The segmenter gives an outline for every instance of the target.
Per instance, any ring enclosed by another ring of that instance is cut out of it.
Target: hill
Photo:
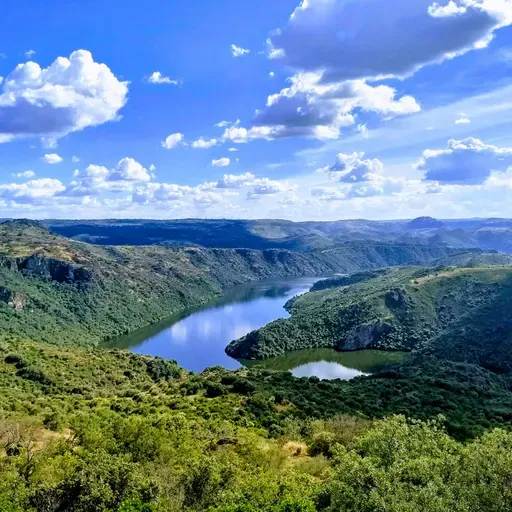
[[[444,247],[417,247],[401,245],[348,244],[335,251],[302,253],[279,249],[258,250],[244,249],[214,249],[154,246],[98,246],[75,241],[52,233],[39,224],[29,221],[10,221],[0,225],[0,329],[6,335],[20,335],[37,341],[93,345],[154,323],[173,314],[202,304],[216,297],[226,288],[249,281],[290,276],[317,276],[396,264],[420,264],[450,255],[455,251]]]
[[[502,372],[512,372],[512,353],[510,339],[512,332],[512,318],[508,308],[512,299],[512,267],[508,266],[419,269],[411,268],[393,269],[383,273],[368,273],[351,283],[347,280],[336,283],[343,285],[308,293],[289,302],[287,306],[292,318],[279,320],[230,344],[226,350],[229,355],[244,359],[261,359],[304,348],[329,347],[339,350],[357,350],[367,348],[389,350],[404,350],[441,355],[447,359],[471,362]],[[318,283],[315,289],[322,288],[322,283]]]
[[[242,247],[262,250],[272,248],[280,248],[303,252],[335,248],[347,242],[400,243],[411,245],[430,245],[456,247],[461,249],[476,248],[512,253],[512,219],[484,219],[440,220],[429,218],[420,218],[409,221],[383,221],[351,220],[324,222],[294,222],[279,220],[232,220],[222,219],[204,220],[194,219],[172,220],[101,220],[93,221],[47,220],[43,224],[57,234],[85,242],[101,245],[153,245],[176,246],[199,246],[209,248],[237,248]]]
[[[486,370],[507,373],[510,267],[480,265],[504,261],[501,255],[483,255],[480,250],[467,253],[445,247],[362,241],[346,242],[335,248],[297,252],[280,249],[257,250],[150,246],[99,246],[66,239],[29,220],[0,223],[0,511],[5,512],[88,512],[94,510],[116,512],[326,512],[342,510],[418,510],[453,511],[510,509],[512,396],[509,377]],[[194,376],[173,361],[93,348],[102,339],[211,298],[235,283],[268,277],[354,270],[358,273],[328,279],[326,285],[289,303],[292,316],[263,349],[278,350],[291,331],[303,345],[315,340],[329,344],[341,319],[354,331],[350,339],[417,351],[409,363],[387,366],[381,373],[348,381],[323,381],[255,367],[232,372],[216,367]],[[480,263],[472,268],[379,268],[391,264],[436,264],[440,261]],[[375,331],[383,336],[370,340]]]
[[[445,227],[444,223],[438,220],[431,217],[420,217],[415,219],[414,219],[407,224],[407,229],[411,230],[434,229],[444,228]]]

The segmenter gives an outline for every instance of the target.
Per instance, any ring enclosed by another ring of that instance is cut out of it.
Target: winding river
[[[322,379],[348,379],[378,371],[386,364],[405,361],[407,354],[392,352],[366,351],[343,353],[328,349],[319,349],[296,352],[261,362],[235,360],[225,354],[224,349],[232,341],[279,318],[289,317],[283,305],[292,297],[308,291],[319,278],[295,278],[263,281],[241,285],[229,290],[220,298],[204,305],[200,308],[171,317],[160,323],[115,340],[108,344],[109,348],[122,348],[137,353],[174,359],[186,369],[199,372],[210,366],[221,366],[231,369],[257,364],[272,369],[290,371],[298,377],[316,376]]]

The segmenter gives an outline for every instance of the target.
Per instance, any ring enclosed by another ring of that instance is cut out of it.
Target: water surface
[[[307,292],[319,278],[295,278],[256,282],[238,286],[227,291],[222,297],[194,310],[188,311],[109,343],[107,347],[128,349],[132,352],[177,360],[182,367],[198,373],[211,366],[220,366],[231,369],[259,364],[271,369],[292,371],[296,376],[317,376],[324,379],[348,379],[376,371],[389,362],[400,362],[404,356],[398,353],[368,351],[341,353],[327,349],[319,349],[296,352],[262,362],[237,361],[225,354],[225,347],[232,341],[277,319],[290,316],[283,307],[289,299],[296,295]]]

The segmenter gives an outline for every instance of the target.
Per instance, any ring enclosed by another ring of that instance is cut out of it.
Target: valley
[[[68,237],[35,221],[17,220],[0,223],[0,508],[1,512],[170,512],[334,512],[340,510],[401,510],[506,510],[512,503],[508,493],[512,439],[512,359],[511,344],[512,256],[470,247],[369,238],[332,242],[320,248],[307,232],[308,247],[239,247],[249,239],[230,236],[232,247],[208,247],[204,237],[213,224],[194,220],[186,242],[138,244],[153,237],[153,231],[135,230],[133,243],[106,245]],[[258,229],[279,238],[283,223],[258,223]],[[441,500],[431,509],[424,508],[425,484]],[[424,219],[413,224],[414,229],[441,229]],[[229,245],[213,231],[212,245]]]

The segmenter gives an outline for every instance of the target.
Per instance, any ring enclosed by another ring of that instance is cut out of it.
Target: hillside
[[[492,373],[482,366],[506,373],[509,357],[506,319],[510,316],[511,267],[500,266],[503,256],[435,247],[350,241],[335,249],[299,253],[286,250],[217,249],[153,246],[100,246],[69,240],[31,221],[0,223],[0,512],[336,512],[342,510],[411,510],[454,511],[510,509],[512,396],[509,376]],[[282,349],[281,341],[298,334],[292,343],[340,342],[334,335],[341,320],[354,332],[346,343],[362,341],[417,351],[408,363],[393,357],[380,373],[347,381],[322,381],[256,367],[232,372],[215,366],[196,376],[172,361],[94,347],[99,341],[211,298],[238,282],[275,277],[336,272],[354,274],[329,278],[314,291],[288,303],[293,317],[264,328],[265,353]],[[473,268],[380,268],[398,264],[436,264],[440,262],[473,262]],[[463,331],[473,317],[470,342]],[[483,267],[482,261],[498,265]]]
[[[361,219],[325,222],[295,222],[280,220],[230,220],[226,219],[208,220],[193,219],[173,220],[102,220],[90,221],[52,220],[44,221],[44,225],[58,234],[78,240],[99,245],[153,245],[176,246],[198,246],[210,248],[236,248],[243,247],[262,250],[272,248],[288,249],[303,252],[331,249],[348,242],[358,242],[396,244],[449,246],[461,249],[476,248],[487,250],[495,250],[512,254],[512,219],[482,219],[442,220],[421,217],[410,221],[369,221]]]
[[[202,304],[216,297],[226,288],[249,281],[290,276],[318,276],[401,263],[419,264],[452,254],[453,250],[442,247],[417,248],[403,245],[347,245],[333,252],[298,253],[286,250],[216,249],[152,246],[97,246],[75,241],[53,234],[37,223],[22,220],[0,224],[0,327],[4,334],[23,336],[37,341],[92,345],[154,323],[173,314]]]
[[[0,343],[0,511],[5,512],[88,511],[145,512],[306,512],[368,509],[369,493],[373,503],[395,510],[422,510],[426,481],[430,491],[444,497],[450,508],[431,510],[507,510],[512,504],[509,494],[511,434],[494,427],[507,426],[512,418],[512,396],[504,379],[475,366],[426,359],[386,373],[349,382],[294,378],[289,374],[256,369],[231,372],[216,367],[199,375],[190,375],[173,362],[116,351],[87,350],[15,340]],[[459,507],[461,493],[478,508]],[[447,420],[434,419],[441,413]],[[340,484],[348,490],[340,493]]]
[[[510,303],[512,299],[512,267],[508,266],[419,269],[411,268],[393,269],[383,273],[365,273],[352,284],[345,277],[337,280],[342,286],[328,287],[320,291],[311,292],[287,303],[292,318],[279,320],[230,344],[226,350],[229,355],[244,359],[261,359],[304,348],[329,347],[339,350],[356,350],[368,348],[390,350],[406,350],[441,355],[446,358],[475,363],[503,372],[512,372],[512,352],[509,341],[512,330]],[[323,283],[317,283],[316,288],[321,288]]]

